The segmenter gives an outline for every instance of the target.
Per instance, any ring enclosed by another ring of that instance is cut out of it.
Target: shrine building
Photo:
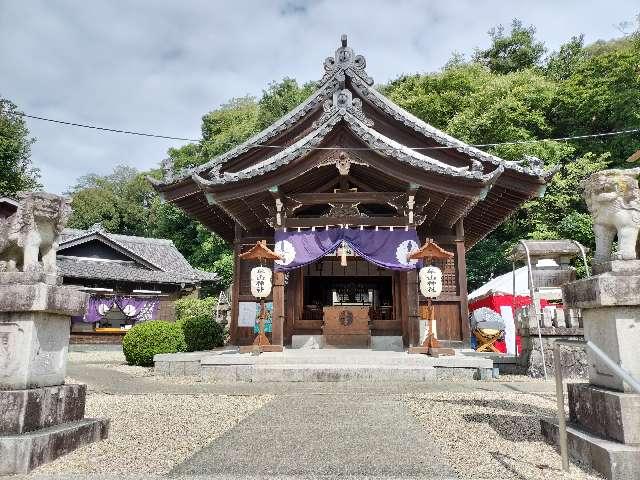
[[[465,253],[529,199],[542,195],[553,172],[544,172],[542,162],[533,156],[509,162],[449,136],[397,106],[373,87],[373,79],[367,74],[365,57],[354,52],[343,35],[339,48],[324,63],[324,73],[315,92],[300,105],[244,143],[198,167],[171,174],[161,181],[150,179],[160,195],[233,245],[235,261],[232,295],[231,343],[244,346],[253,342],[256,298],[251,295],[250,272],[257,262],[239,260],[239,255],[262,239],[283,257],[273,265],[272,318],[271,342],[275,345],[296,345],[315,338],[320,346],[372,347],[390,344],[409,346],[418,345],[421,305],[427,304],[417,288],[417,263],[406,256],[429,238],[455,256],[443,263],[443,293],[434,301],[438,338],[454,346],[467,343],[469,336]]]

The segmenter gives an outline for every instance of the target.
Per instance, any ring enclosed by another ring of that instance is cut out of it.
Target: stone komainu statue
[[[42,192],[19,193],[19,203],[17,212],[5,219],[0,218],[0,271],[7,271],[42,272],[56,274],[56,254],[58,238],[66,223],[71,212],[70,202],[68,198],[53,194]],[[42,258],[42,264],[38,261]]]
[[[613,241],[617,234],[618,244],[618,252],[615,259],[632,260],[637,258],[636,247],[640,225],[640,190],[637,177],[640,173],[640,167],[632,169],[618,169],[606,170],[594,173],[583,182],[585,199],[589,210],[593,218],[593,226],[596,242],[595,260],[600,261],[606,261],[611,259],[611,250]]]

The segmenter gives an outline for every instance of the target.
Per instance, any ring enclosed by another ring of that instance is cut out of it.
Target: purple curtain
[[[290,271],[316,261],[322,257],[338,248],[343,241],[359,255],[368,261],[380,267],[396,270],[410,270],[420,267],[420,262],[406,259],[408,254],[419,247],[418,239],[416,231],[411,229],[379,230],[366,230],[342,228],[323,229],[300,231],[290,231],[276,230],[275,235],[275,251],[283,256],[283,260],[275,262],[275,269],[281,271]]]
[[[155,319],[159,308],[159,300],[156,298],[148,298],[142,299],[134,297],[105,297],[92,295],[89,299],[85,315],[72,317],[73,322],[95,323],[103,320],[108,311],[114,308],[118,308],[126,317],[135,321],[142,321]]]

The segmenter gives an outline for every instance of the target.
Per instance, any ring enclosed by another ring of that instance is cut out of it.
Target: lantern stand
[[[451,348],[442,348],[439,343],[433,331],[433,323],[435,320],[435,307],[432,302],[432,297],[427,297],[426,316],[428,323],[428,334],[420,347],[410,347],[407,353],[416,354],[428,354],[434,356],[440,356],[455,355],[455,351]],[[433,239],[427,238],[424,245],[417,250],[408,255],[408,260],[423,260],[426,264],[431,265],[435,259],[443,261],[453,258],[454,254],[445,250],[435,243]]]
[[[259,332],[252,345],[240,347],[240,353],[255,353],[259,354],[263,352],[281,352],[283,348],[279,345],[271,345],[265,333],[265,322],[266,318],[265,297],[270,293],[271,287],[269,291],[265,296],[260,296]],[[261,240],[247,251],[239,255],[240,260],[259,260],[262,268],[265,260],[281,260],[282,257],[267,247],[266,240]]]

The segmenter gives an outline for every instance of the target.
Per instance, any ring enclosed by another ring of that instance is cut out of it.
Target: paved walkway
[[[451,468],[440,456],[436,446],[418,425],[399,398],[364,395],[282,395],[181,464],[175,467],[169,475],[207,475],[304,476],[325,476],[360,475],[369,477],[432,478],[457,478]]]

